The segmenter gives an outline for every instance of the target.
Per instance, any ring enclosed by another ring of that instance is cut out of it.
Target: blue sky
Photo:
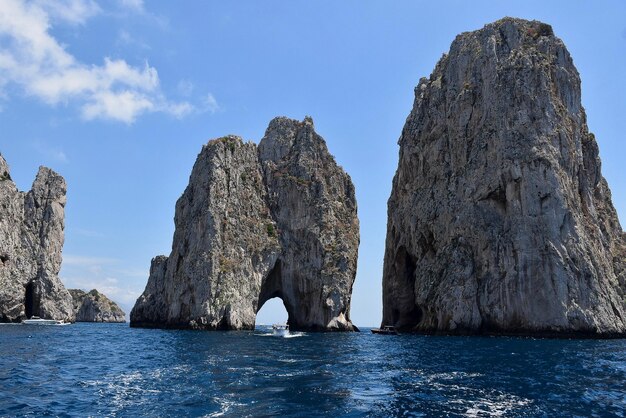
[[[438,1],[238,1],[110,1],[46,0],[32,1],[2,0],[0,4],[0,148],[21,191],[29,189],[39,165],[47,165],[62,174],[68,182],[64,259],[61,276],[67,287],[99,288],[129,311],[146,284],[151,257],[170,253],[175,202],[184,189],[200,146],[215,137],[233,133],[258,143],[270,119],[281,114],[298,119],[310,114],[332,153],[355,182],[361,226],[361,242],[357,278],[353,292],[352,319],[359,326],[379,325],[381,316],[381,283],[386,221],[386,205],[398,156],[397,140],[413,102],[413,89],[421,76],[428,76],[457,33],[476,29],[505,15],[546,21],[567,44],[582,78],[583,104],[587,109],[588,123],[599,143],[604,173],[613,191],[613,200],[623,224],[626,220],[626,191],[623,162],[626,158],[626,3],[621,1],[588,2],[578,1]],[[287,319],[281,304],[273,299],[260,313],[258,322],[267,323]]]

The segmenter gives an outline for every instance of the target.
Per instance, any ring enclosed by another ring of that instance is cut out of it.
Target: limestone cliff
[[[152,262],[150,275],[146,289],[138,300],[131,313],[131,326],[150,326],[185,327],[209,329],[249,329],[254,327],[258,297],[262,284],[277,260],[279,245],[275,232],[277,228],[269,213],[266,202],[266,194],[255,144],[242,142],[241,138],[230,136],[211,141],[203,147],[194,165],[187,188],[176,204],[173,246],[169,257],[156,257]]]
[[[31,190],[27,193],[18,191],[15,184],[11,179],[8,165],[0,154],[0,322],[17,322],[33,316],[50,319],[73,321],[74,317],[71,297],[59,279],[58,274],[61,264],[61,254],[64,241],[64,208],[66,201],[66,184],[62,177],[48,168],[40,167]]]
[[[308,117],[301,123],[285,118],[274,118],[259,145],[259,156],[262,163],[265,181],[267,185],[270,210],[278,225],[281,253],[273,275],[269,277],[260,297],[259,306],[272,297],[279,296],[284,301],[292,328],[349,330],[353,327],[348,317],[353,283],[355,278],[359,239],[359,228],[354,187],[349,176],[337,165],[332,155],[328,152],[325,142],[314,130],[313,121]]]
[[[148,284],[131,312],[131,326],[213,329],[253,329],[258,309],[270,298],[279,297],[284,301],[292,329],[353,330],[349,317],[351,290],[355,275],[358,244],[358,224],[353,187],[349,178],[329,154],[323,139],[315,133],[310,119],[300,122],[284,118],[278,118],[272,121],[259,147],[233,136],[213,140],[203,147],[193,168],[188,186],[176,205],[174,240],[170,257],[160,256],[153,259]]]
[[[126,322],[125,318],[125,314],[121,308],[114,302],[109,299],[103,294],[94,289],[88,292],[78,289],[68,289],[73,299],[73,305],[76,317],[76,322],[106,322],[121,323]]]
[[[458,35],[429,78],[422,78],[415,90],[415,101],[400,138],[399,164],[388,205],[388,221],[383,284],[383,323],[419,332],[616,336],[626,333],[626,267],[626,241],[612,204],[609,188],[601,173],[597,142],[587,128],[585,112],[581,104],[579,75],[563,42],[555,36],[549,24],[506,18],[473,32]]]

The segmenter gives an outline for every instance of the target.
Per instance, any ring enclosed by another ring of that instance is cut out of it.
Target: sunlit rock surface
[[[625,281],[626,240],[612,204],[610,190],[601,173],[597,142],[587,127],[580,95],[580,77],[566,48],[549,25],[535,21],[506,18],[473,32],[463,33],[454,40],[449,53],[441,58],[430,78],[422,78],[415,90],[415,101],[400,138],[399,163],[388,205],[388,221],[383,284],[383,323],[411,331],[453,333],[494,333],[544,335],[619,336],[626,331]]]
[[[176,204],[175,229],[172,251],[169,257],[159,256],[153,259],[147,287],[131,312],[131,326],[212,329],[253,329],[257,312],[268,299],[279,296],[285,305],[292,329],[340,331],[354,329],[349,317],[352,286],[355,278],[359,235],[354,188],[349,176],[336,164],[323,139],[315,133],[312,120],[308,118],[301,122],[285,118],[276,118],[270,124],[258,147],[233,136],[216,139],[204,146],[194,166],[188,187]]]
[[[106,322],[119,323],[126,322],[125,315],[123,311],[116,303],[112,301],[103,294],[94,289],[88,292],[78,289],[70,289],[68,290],[72,297],[76,318],[76,322]]]
[[[66,186],[64,178],[46,167],[40,167],[30,192],[19,192],[10,176],[9,168],[4,158],[0,154],[0,322],[16,322],[35,316],[47,319],[74,321],[74,314],[71,297],[59,279],[58,275],[61,265],[61,254],[64,241],[64,208],[66,201]]]

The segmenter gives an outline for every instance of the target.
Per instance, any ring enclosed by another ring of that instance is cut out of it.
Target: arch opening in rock
[[[257,315],[255,324],[262,324],[285,323],[292,324],[293,317],[292,310],[285,299],[282,288],[282,265],[280,260],[277,260],[274,266],[262,284],[257,306]],[[264,306],[263,313],[259,314]]]
[[[259,309],[257,313],[255,325],[260,325],[283,324],[289,321],[289,316],[285,305],[282,299],[277,296],[266,301]]]

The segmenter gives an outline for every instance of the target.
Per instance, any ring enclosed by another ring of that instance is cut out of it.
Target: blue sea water
[[[202,332],[167,330],[133,329],[124,324],[76,324],[69,326],[0,325],[0,416],[251,416],[332,416],[624,416],[626,412],[626,340],[560,340],[495,337],[440,337],[411,335],[389,336],[374,335],[369,332],[328,334],[296,333],[287,338],[271,336],[268,328],[261,327],[253,332]]]

